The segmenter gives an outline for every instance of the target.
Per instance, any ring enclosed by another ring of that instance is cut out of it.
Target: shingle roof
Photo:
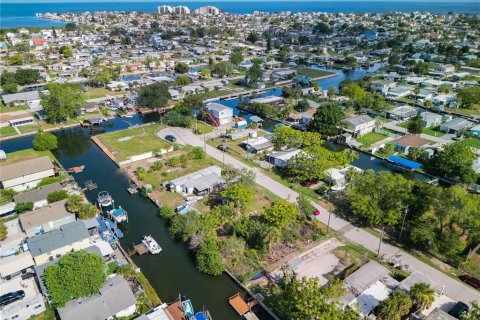
[[[46,199],[49,194],[55,191],[61,190],[62,186],[58,183],[54,183],[52,184],[46,185],[25,193],[14,195],[13,199],[14,199],[15,203],[35,202],[38,201]]]
[[[6,94],[2,96],[2,98],[5,104],[10,104],[11,102],[20,101],[28,101],[41,99],[38,91],[30,91],[28,92],[17,93],[11,94]]]
[[[32,174],[55,168],[51,160],[48,156],[41,157],[23,161],[1,166],[0,169],[0,181],[4,181],[12,179],[26,175]]]
[[[21,214],[19,218],[21,225],[24,230],[34,227],[53,221],[62,219],[73,215],[67,211],[65,207],[67,200],[63,200],[56,202],[52,203],[47,206],[41,208],[27,213]]]
[[[358,115],[346,119],[344,120],[343,121],[350,124],[354,126],[356,126],[367,123],[373,121],[373,119],[367,115]]]
[[[136,300],[128,283],[122,276],[117,275],[107,280],[101,289],[99,293],[87,298],[76,299],[69,302],[63,307],[57,309],[61,319],[64,320],[82,320],[86,319],[93,320],[103,320],[111,317],[123,310],[131,306],[136,304]]]
[[[64,225],[59,229],[46,233],[32,237],[27,239],[28,246],[31,253],[34,258],[38,256],[73,243],[89,238],[89,234],[83,222],[78,220]]]

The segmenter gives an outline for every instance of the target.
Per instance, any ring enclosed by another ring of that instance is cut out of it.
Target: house
[[[455,71],[455,66],[450,64],[439,64],[434,68],[434,72],[438,73],[442,75],[449,75],[454,73]]]
[[[207,103],[206,108],[218,122],[221,125],[227,124],[232,122],[233,113],[233,109],[231,108],[218,103]]]
[[[407,105],[403,105],[405,106],[400,106],[393,109],[389,111],[387,111],[389,118],[397,120],[406,120],[413,117],[417,114],[417,110],[414,108]]]
[[[465,119],[461,118],[454,118],[440,125],[440,131],[448,133],[460,133],[472,127],[473,123]]]
[[[72,251],[76,251],[84,249],[90,245],[89,234],[84,223],[81,221],[74,221],[67,224],[63,225],[58,229],[32,237],[27,239],[27,244],[29,249],[36,264],[40,265],[60,257]]]
[[[0,166],[0,182],[3,189],[10,188],[16,191],[22,191],[31,188],[36,187],[39,182],[44,178],[54,176],[54,166],[51,160],[48,156],[41,157]]]
[[[34,209],[42,207],[48,205],[47,197],[50,193],[61,190],[62,186],[58,183],[53,183],[38,188],[33,190],[18,194],[14,195],[13,199],[16,204],[23,203],[32,202],[34,206]]]
[[[412,90],[410,87],[404,86],[399,86],[389,90],[386,95],[391,98],[398,98],[405,97],[411,94]]]
[[[2,257],[0,260],[0,278],[4,279],[8,278],[12,278],[25,272],[30,268],[34,266],[34,262],[32,257],[29,251],[25,251],[15,255],[11,255],[6,257]]]
[[[350,275],[345,279],[347,292],[340,300],[347,305],[350,305],[352,308],[357,309],[362,317],[367,317],[375,307],[379,305],[383,300],[387,299],[390,294],[399,284],[396,280],[389,276],[390,271],[376,261],[372,260]]]
[[[434,96],[431,100],[435,105],[436,106],[447,106],[449,105],[456,100],[456,97],[452,95],[444,94],[439,94],[441,95]]]
[[[396,87],[396,85],[395,81],[391,80],[382,80],[384,81],[379,81],[372,83],[371,88],[374,90],[379,91],[383,93],[385,93],[392,89]]]
[[[423,122],[423,127],[427,128],[432,127],[439,126],[442,121],[443,117],[440,115],[435,113],[429,112],[422,112],[421,114],[422,124]]]
[[[367,115],[356,115],[358,116],[353,116],[343,120],[343,121],[346,125],[346,127],[347,131],[351,132],[356,136],[360,136],[370,132],[372,132],[375,127],[375,120],[370,117]]]
[[[221,168],[215,165],[181,177],[170,181],[167,185],[170,190],[174,190],[176,192],[188,195],[194,194],[199,195],[206,195],[213,191],[214,189],[219,187],[225,183],[225,181],[221,176]]]
[[[25,92],[10,94],[6,94],[2,95],[2,99],[5,105],[9,105],[12,104],[17,105],[26,104],[31,101],[40,101],[40,96],[38,91],[27,91],[29,92]]]
[[[104,319],[110,319],[127,317],[133,315],[136,311],[136,299],[127,281],[121,275],[115,275],[106,281],[98,293],[88,297],[75,299],[67,302],[65,306],[57,309],[60,319],[65,320]]]
[[[10,220],[4,222],[5,226],[7,229],[7,235],[0,243],[0,257],[6,257],[12,255],[14,255],[23,250],[23,244],[26,237],[25,233],[21,230],[18,219]]]
[[[243,141],[243,143],[248,152],[257,153],[259,153],[263,151],[269,151],[273,150],[273,145],[271,141],[267,138],[264,136],[260,137],[258,137],[250,139]]]
[[[272,60],[270,61],[269,61],[264,64],[264,68],[268,70],[269,68],[270,70],[279,69],[282,65],[283,64],[279,61]]]
[[[477,125],[475,126],[471,128],[470,127],[469,133],[477,137],[480,137],[480,125]]]
[[[326,170],[326,176],[325,180],[330,183],[331,189],[334,191],[339,191],[345,189],[345,185],[347,181],[347,175],[352,171],[361,172],[359,173],[363,172],[363,170],[357,167],[350,165],[342,169],[332,168]]]
[[[394,147],[395,151],[405,154],[409,154],[410,149],[413,148],[421,148],[425,146],[426,145],[428,145],[429,141],[418,136],[414,135],[406,135],[401,137],[394,141]]]
[[[268,162],[277,167],[281,168],[285,166],[290,159],[294,157],[298,154],[302,152],[300,149],[295,148],[288,150],[271,153],[266,156]]]
[[[66,224],[75,221],[75,214],[69,213],[66,209],[66,200],[56,202],[52,203],[42,208],[21,214],[19,217],[20,224],[27,237],[31,237],[37,235],[57,229]]]

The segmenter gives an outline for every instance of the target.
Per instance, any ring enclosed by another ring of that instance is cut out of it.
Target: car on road
[[[461,275],[459,278],[464,282],[468,284],[478,290],[480,290],[480,279],[474,277],[469,275]]]
[[[165,139],[171,142],[175,142],[177,140],[175,136],[171,135],[167,135],[166,134]]]
[[[458,319],[460,318],[461,314],[462,314],[469,311],[469,307],[466,303],[459,301],[461,302],[457,302],[448,313],[449,314],[454,317]]]
[[[224,152],[228,152],[229,151],[229,147],[225,145],[222,144],[218,146],[218,149]]]
[[[318,209],[317,209],[313,211],[312,214],[311,213],[308,217],[308,220],[311,221],[315,219],[315,218],[321,214],[320,210]]]
[[[19,290],[19,291],[10,292],[1,296],[0,297],[0,306],[5,306],[16,301],[21,299],[25,297],[25,293],[23,290]]]

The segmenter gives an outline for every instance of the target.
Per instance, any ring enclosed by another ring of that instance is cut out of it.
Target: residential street
[[[385,259],[398,262],[407,267],[410,272],[418,271],[433,281],[434,285],[434,289],[438,292],[443,292],[454,300],[467,302],[476,301],[480,301],[480,292],[448,276],[434,268],[424,263],[398,248],[382,242],[380,253]],[[330,227],[340,235],[352,242],[359,244],[373,252],[377,252],[379,244],[379,238],[364,230],[356,227],[352,225],[347,221],[329,213],[326,209],[316,204],[314,204],[322,213],[316,218],[326,225],[330,214]],[[206,151],[208,155],[237,169],[245,168],[254,171],[256,175],[256,182],[263,187],[269,190],[281,198],[289,198],[292,202],[298,197],[298,193],[263,174],[259,168],[253,168],[213,147],[206,145]],[[193,134],[190,130],[181,128],[173,128],[169,127],[159,132],[159,136],[163,138],[168,134],[172,134],[177,137],[177,142],[181,144],[204,147],[203,137],[198,135]],[[215,136],[219,132],[213,132],[205,136],[205,139]]]

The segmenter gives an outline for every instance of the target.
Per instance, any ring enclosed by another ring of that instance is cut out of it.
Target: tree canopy
[[[165,82],[157,82],[141,88],[139,92],[138,99],[138,103],[142,106],[149,107],[147,108],[154,109],[161,108],[166,106],[171,96],[168,90],[168,84]]]
[[[82,250],[75,252],[69,253],[62,257],[57,263],[50,266],[45,269],[43,276],[52,304],[56,308],[64,306],[70,300],[82,297],[87,297],[98,292],[106,280],[105,265],[103,258],[100,255],[91,253]]]
[[[196,256],[197,266],[200,271],[210,275],[217,276],[222,274],[224,270],[223,262],[222,261],[219,247],[217,238],[214,236],[208,236],[202,241],[200,245]]]
[[[296,220],[300,213],[295,203],[291,202],[287,200],[281,199],[274,203],[270,206],[265,209],[263,216],[267,222],[272,224],[278,228],[283,228],[288,222],[292,222]]]
[[[33,149],[38,151],[53,150],[57,148],[58,146],[58,141],[57,137],[53,134],[48,132],[38,132],[34,139],[33,140],[32,145],[33,143]]]
[[[340,131],[339,132],[339,127],[344,116],[344,114],[340,106],[334,104],[328,103],[318,108],[313,117],[309,123],[308,128],[311,131],[317,132],[323,137],[328,137],[337,135]]]
[[[41,103],[48,122],[55,123],[65,121],[66,119],[75,117],[80,113],[80,109],[85,100],[83,94],[82,88],[79,84],[67,83],[59,84],[61,83],[50,83],[44,86],[48,91],[48,93],[41,93]]]
[[[457,94],[457,98],[460,103],[461,108],[473,108],[476,104],[477,108],[480,107],[480,86],[473,86],[471,87],[467,87],[460,89],[459,90]]]
[[[404,291],[396,290],[385,300],[381,302],[378,311],[378,317],[383,320],[400,320],[409,313],[412,306],[412,302],[409,296]]]
[[[179,62],[175,64],[174,68],[175,72],[183,74],[188,72],[189,68],[187,64],[182,62]]]
[[[258,84],[262,79],[263,77],[263,73],[264,73],[258,61],[255,61],[251,67],[247,70],[245,78],[247,82],[248,83],[254,86]]]
[[[422,133],[423,129],[423,122],[420,113],[417,113],[414,117],[409,120],[407,124],[407,129],[410,134],[415,134],[417,135]]]

